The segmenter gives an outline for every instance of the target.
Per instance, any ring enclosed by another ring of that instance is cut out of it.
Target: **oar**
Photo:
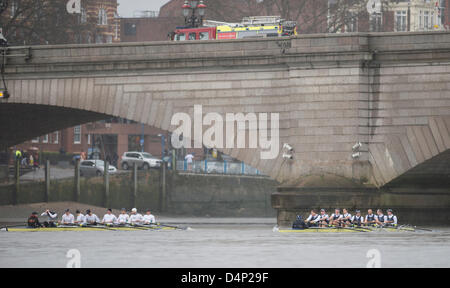
[[[175,226],[168,225],[159,223],[154,223],[149,225],[156,225],[164,227],[172,228],[180,230],[185,230],[188,228],[182,228]]]

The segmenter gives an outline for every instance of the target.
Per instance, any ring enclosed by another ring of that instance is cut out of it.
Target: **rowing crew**
[[[139,214],[136,208],[132,208],[130,215],[127,212],[125,208],[123,208],[119,216],[117,217],[112,213],[112,209],[108,209],[101,221],[98,216],[88,209],[84,215],[77,209],[75,217],[68,208],[57,223],[61,225],[95,225],[99,224],[108,225],[145,225],[156,224],[156,220],[154,215],[152,215],[150,210],[147,210],[145,215]],[[44,227],[56,227],[55,221],[56,223],[57,213],[47,210],[40,216],[47,216],[48,220],[41,224],[39,221],[37,212],[33,212],[31,216],[29,217],[27,222],[28,226],[33,228]]]
[[[341,214],[341,209],[335,209],[335,211],[330,217],[326,213],[325,209],[321,209],[319,214],[314,210],[312,210],[308,218],[302,223],[298,223],[301,217],[297,216],[297,220],[294,226],[300,226],[304,227],[305,225],[308,227],[328,227],[333,226],[337,227],[364,226],[397,226],[398,222],[398,217],[392,213],[394,212],[390,209],[387,210],[387,215],[384,215],[382,210],[378,208],[376,215],[374,214],[372,209],[368,209],[367,215],[363,217],[360,210],[355,211],[356,214],[352,216],[347,209],[343,209]]]

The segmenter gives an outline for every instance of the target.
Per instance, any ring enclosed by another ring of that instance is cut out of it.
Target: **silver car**
[[[133,167],[133,166],[136,162],[138,168],[141,169],[145,169],[147,170],[151,168],[158,168],[161,166],[162,160],[157,158],[153,156],[149,153],[143,152],[125,152],[121,158],[121,165],[122,169],[127,170]]]
[[[105,164],[103,160],[85,160],[80,162],[80,175],[83,176],[100,176],[104,175],[104,166]],[[117,168],[111,165],[109,165],[109,174],[113,174],[117,173]]]

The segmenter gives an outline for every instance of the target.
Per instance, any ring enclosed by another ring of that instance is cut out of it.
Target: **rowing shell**
[[[373,232],[377,231],[396,232],[414,232],[417,230],[413,227],[404,227],[401,226],[397,227],[325,227],[321,228],[319,227],[315,227],[304,229],[281,229],[275,228],[274,231],[282,233],[350,233]]]
[[[177,227],[155,226],[148,227],[140,226],[132,227],[134,226],[126,227],[118,227],[110,226],[112,227],[104,226],[82,226],[78,227],[72,226],[59,226],[61,227],[36,228],[18,227],[6,228],[2,228],[0,231],[15,232],[51,232],[74,231],[131,231],[154,230],[184,230]]]

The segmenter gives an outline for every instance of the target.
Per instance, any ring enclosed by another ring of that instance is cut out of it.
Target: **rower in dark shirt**
[[[27,226],[31,228],[38,228],[42,227],[42,225],[39,221],[38,217],[38,213],[37,212],[33,212],[31,216],[28,218],[27,222]]]

